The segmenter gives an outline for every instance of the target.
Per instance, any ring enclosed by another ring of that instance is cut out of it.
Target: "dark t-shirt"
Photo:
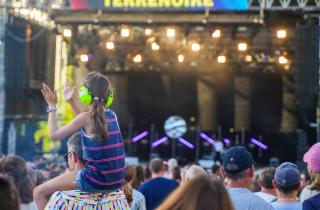
[[[166,198],[169,194],[179,186],[178,182],[174,180],[161,177],[157,178],[155,178],[148,181],[141,185],[138,190],[145,196],[147,210],[152,210],[156,208]]]
[[[303,202],[303,210],[320,210],[320,194],[318,194],[308,199]]]

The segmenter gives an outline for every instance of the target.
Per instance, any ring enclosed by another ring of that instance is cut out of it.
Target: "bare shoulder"
[[[78,114],[75,119],[76,120],[82,122],[82,124],[88,125],[89,123],[90,125],[90,113],[88,112],[83,112],[79,114]]]

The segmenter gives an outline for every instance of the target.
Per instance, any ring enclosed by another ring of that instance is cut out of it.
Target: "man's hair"
[[[152,173],[158,173],[162,171],[163,171],[164,167],[163,161],[159,158],[154,158],[156,159],[152,159],[150,163],[150,166],[149,166]]]
[[[271,189],[273,188],[272,181],[274,178],[275,173],[276,169],[273,167],[267,167],[263,169],[262,169],[259,176],[259,180],[261,184],[261,186],[267,189]]]
[[[237,173],[233,173],[235,174],[225,172],[226,177],[231,180],[233,181],[237,181],[237,180],[245,178],[249,176],[249,170],[251,169],[247,169],[247,170]]]
[[[281,192],[285,194],[288,194],[294,191],[299,190],[300,187],[300,183],[294,185],[288,186],[282,186],[275,182],[276,188]]]
[[[83,154],[82,149],[81,136],[80,132],[78,132],[74,134],[68,139],[67,143],[68,149],[68,150],[75,153],[78,156],[79,160],[83,162]]]
[[[206,171],[200,166],[196,165],[192,165],[187,171],[185,177],[186,175],[185,179],[188,180],[190,180],[196,177],[201,176],[207,175]]]

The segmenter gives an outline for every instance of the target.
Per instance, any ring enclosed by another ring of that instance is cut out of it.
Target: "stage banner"
[[[204,10],[207,8],[214,11],[244,10],[248,9],[248,0],[72,0],[72,7],[74,10],[78,10],[97,9],[115,11],[199,11]]]

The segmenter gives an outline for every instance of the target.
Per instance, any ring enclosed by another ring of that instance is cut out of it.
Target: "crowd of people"
[[[57,140],[69,137],[67,142],[68,152],[64,155],[67,165],[58,158],[51,160],[38,158],[32,163],[28,163],[20,156],[5,156],[0,159],[0,208],[4,210],[74,210],[78,209],[89,210],[93,209],[114,210],[208,210],[320,210],[320,143],[313,145],[305,155],[303,160],[307,165],[308,171],[301,172],[298,166],[293,163],[285,162],[275,167],[263,167],[258,170],[251,154],[244,146],[234,146],[224,152],[220,165],[214,164],[211,171],[206,170],[199,165],[193,164],[181,167],[175,159],[165,161],[159,158],[152,159],[148,164],[133,166],[125,163],[125,152],[120,130],[115,113],[108,108],[112,102],[113,96],[110,83],[104,75],[97,73],[89,73],[84,79],[79,91],[79,97],[82,104],[86,106],[87,110],[83,112],[75,99],[74,89],[67,81],[63,96],[70,104],[76,116],[71,122],[59,128],[56,121],[56,115],[58,99],[56,94],[47,85],[43,84],[42,93],[48,104],[48,120],[49,130],[52,140]]]
[[[277,167],[261,167],[256,171],[254,159],[244,146],[235,146],[225,152],[221,166],[213,165],[211,171],[206,170],[200,166],[195,164],[180,167],[175,159],[164,161],[159,158],[152,159],[148,164],[134,165],[125,165],[125,184],[118,190],[111,192],[87,192],[79,190],[62,190],[54,192],[44,208],[49,210],[68,209],[114,209],[151,210],[155,209],[162,210],[200,210],[204,209],[245,210],[274,210],[320,210],[320,143],[316,143],[305,155],[304,158],[309,170],[302,173],[297,165],[286,161]],[[28,163],[22,158],[18,156],[5,156],[0,159],[0,205],[3,210],[37,210],[33,195],[35,188],[53,177],[48,174],[52,171],[64,173],[63,165],[59,160],[55,163],[51,160],[37,159],[32,163]],[[68,145],[67,162],[68,168],[64,169],[70,172],[81,170],[84,166],[83,154],[80,133],[76,134],[69,138]],[[179,176],[174,175],[178,168],[180,172]]]

